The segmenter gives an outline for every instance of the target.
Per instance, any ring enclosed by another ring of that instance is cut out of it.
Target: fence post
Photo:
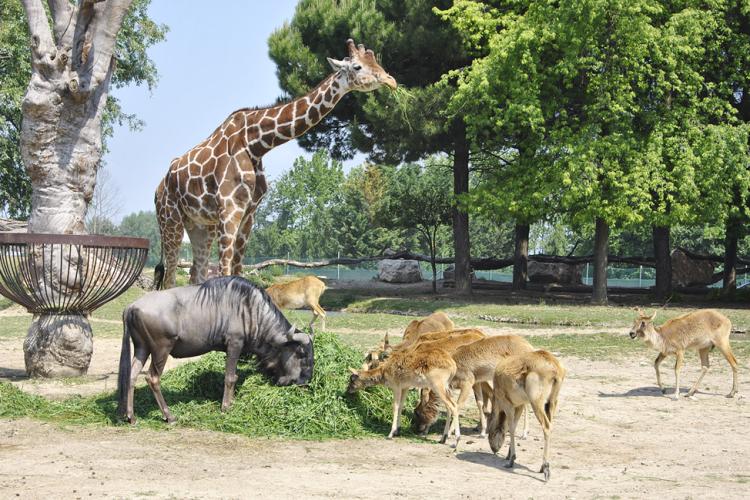
[[[587,284],[588,286],[589,272],[589,264],[587,261],[586,265],[586,269],[585,284]]]
[[[640,265],[639,268],[639,288],[642,288],[642,265]]]

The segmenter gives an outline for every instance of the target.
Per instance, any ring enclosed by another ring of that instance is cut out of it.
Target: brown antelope
[[[484,337],[484,333],[475,329],[467,328],[465,329],[459,329],[424,333],[410,343],[402,342],[395,345],[390,344],[389,335],[386,334],[382,343],[377,347],[367,352],[362,367],[364,369],[371,369],[376,367],[392,353],[398,351],[413,347],[421,343],[447,339],[455,337],[462,337],[467,334],[475,335],[478,334]]]
[[[417,339],[424,340],[433,340],[447,336],[440,332],[455,330],[454,324],[446,314],[442,312],[436,312],[420,320],[412,320],[406,328],[402,338],[402,342],[395,346],[391,345],[387,333],[382,344],[379,346],[366,352],[365,359],[362,368],[367,369],[375,368],[379,362],[389,355],[391,350],[395,348],[405,348],[417,341]],[[431,332],[438,333],[434,336],[422,337]]]
[[[733,382],[731,391],[726,395],[729,399],[738,393],[738,374],[737,361],[732,352],[729,342],[729,337],[731,330],[731,322],[726,316],[712,309],[704,309],[688,313],[669,320],[660,326],[654,326],[655,312],[649,317],[641,309],[636,308],[638,314],[630,332],[630,338],[641,338],[651,347],[659,351],[654,364],[658,387],[666,393],[661,381],[659,365],[670,353],[676,355],[675,372],[675,390],[673,399],[678,401],[680,390],[680,372],[683,365],[685,350],[698,350],[702,367],[700,375],[688,393],[687,397],[692,397],[709,368],[709,351],[716,346],[725,357],[733,371]]]
[[[431,332],[437,332],[441,331],[454,330],[455,326],[452,320],[444,312],[436,312],[420,320],[412,320],[406,328],[403,335],[403,343],[407,345],[413,342],[423,334]]]
[[[456,371],[456,365],[449,353],[437,345],[439,340],[418,345],[413,348],[395,352],[382,363],[374,369],[357,371],[351,368],[350,382],[347,388],[347,393],[352,394],[361,389],[380,384],[384,384],[394,391],[392,428],[388,436],[389,440],[398,434],[400,427],[401,411],[410,388],[428,388],[439,396],[448,409],[449,419],[452,415],[456,433],[460,433],[455,405],[448,391],[448,383]]]
[[[489,443],[493,453],[497,453],[502,446],[506,430],[510,435],[510,445],[507,457],[508,463],[506,467],[510,468],[514,466],[516,456],[515,447],[515,430],[522,411],[526,404],[530,404],[542,428],[544,437],[543,463],[540,471],[543,475],[546,482],[550,478],[549,447],[552,421],[557,409],[559,392],[566,373],[559,361],[550,352],[539,350],[503,358],[496,367],[493,380],[493,408],[489,426]]]
[[[495,374],[495,369],[499,361],[509,356],[534,351],[530,343],[522,337],[515,335],[498,336],[488,337],[458,348],[452,355],[457,367],[457,371],[450,383],[451,388],[459,389],[460,393],[455,405],[459,412],[473,388],[480,416],[480,437],[486,437],[486,429],[487,425],[483,405],[483,397],[484,383],[491,382]],[[447,439],[448,426],[447,424],[443,434],[442,443]],[[459,435],[454,448],[458,449]]]
[[[311,332],[313,331],[313,324],[320,316],[322,330],[325,330],[325,322],[326,314],[319,304],[319,300],[326,288],[326,284],[315,276],[305,276],[305,277],[281,284],[276,284],[269,286],[266,290],[276,306],[282,309],[298,309],[307,306],[312,310],[313,317],[309,325]]]

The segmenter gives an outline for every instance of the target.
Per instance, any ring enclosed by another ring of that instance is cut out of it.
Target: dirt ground
[[[551,482],[544,484],[539,473],[542,449],[541,431],[532,416],[529,439],[520,442],[516,469],[504,469],[504,460],[491,454],[487,442],[466,426],[460,451],[436,443],[436,434],[425,440],[402,438],[316,442],[258,439],[175,427],[160,432],[137,428],[62,427],[33,420],[0,420],[0,498],[305,498],[330,497],[355,498],[592,498],[596,497],[747,498],[750,494],[750,410],[742,391],[749,385],[741,384],[740,398],[726,399],[732,377],[725,361],[712,353],[713,370],[707,375],[695,400],[672,401],[656,390],[651,359],[629,358],[616,361],[597,361],[563,358],[569,374],[563,387],[560,411],[553,430]],[[32,382],[23,379],[23,350],[18,339],[0,342],[1,377],[30,391],[52,397],[91,393],[114,388],[119,339],[98,338],[88,380],[84,383]],[[698,373],[698,356],[688,356],[683,383],[692,383]],[[748,373],[747,359],[742,361],[741,377]],[[673,380],[665,362],[666,381]]]

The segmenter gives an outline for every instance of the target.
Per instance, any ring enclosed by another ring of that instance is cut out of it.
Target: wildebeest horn
[[[299,331],[292,333],[291,339],[292,341],[296,341],[305,344],[309,343],[311,340],[312,336],[303,332]]]
[[[657,314],[658,310],[657,311],[653,311],[655,312],[649,317],[647,318],[652,321],[655,319],[655,318]]]

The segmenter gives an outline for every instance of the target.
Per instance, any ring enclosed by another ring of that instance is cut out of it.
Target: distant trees
[[[731,2],[675,2],[578,0],[569,2],[524,1],[514,2],[456,0],[451,8],[439,13],[460,32],[466,48],[477,56],[472,65],[460,73],[458,90],[450,99],[450,110],[467,118],[468,135],[477,147],[494,152],[499,161],[484,175],[485,183],[466,199],[473,211],[497,211],[519,222],[561,215],[571,227],[594,229],[595,276],[593,302],[606,303],[606,259],[611,228],[633,229],[647,225],[652,227],[653,250],[657,263],[656,298],[665,299],[671,291],[669,227],[730,220],[728,228],[736,228],[748,210],[748,130],[741,120],[750,65],[747,54],[748,9]],[[728,249],[736,238],[727,238]],[[521,240],[527,233],[518,230]]]

